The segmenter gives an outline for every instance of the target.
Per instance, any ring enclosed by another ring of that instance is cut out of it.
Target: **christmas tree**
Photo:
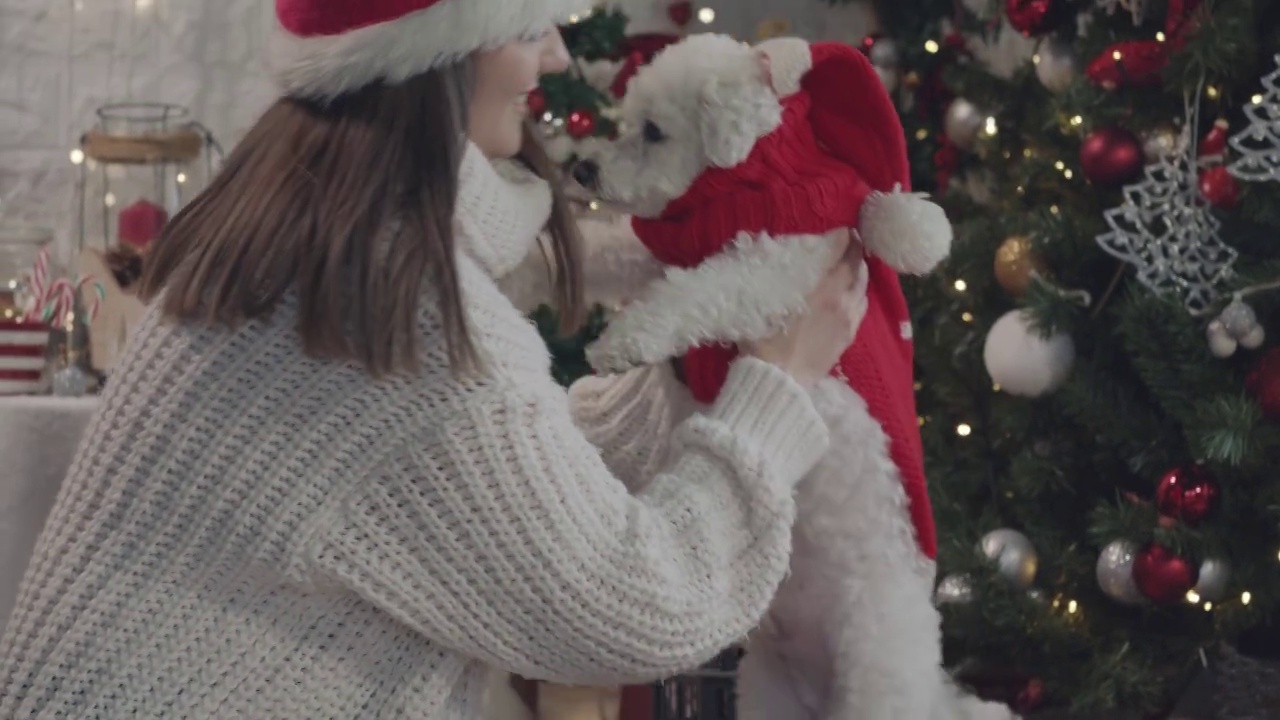
[[[1029,712],[1046,705],[1070,706],[1074,717],[1091,718],[1113,709],[1160,716],[1206,663],[1216,662],[1224,689],[1243,668],[1257,672],[1249,691],[1274,696],[1280,675],[1262,657],[1279,647],[1272,618],[1280,606],[1280,196],[1276,140],[1280,3],[1273,0],[1081,0],[1008,0],[994,4],[920,1],[878,5],[886,36],[869,38],[866,49],[893,81],[913,153],[915,189],[930,191],[945,204],[957,230],[951,259],[936,274],[907,284],[916,320],[918,405],[940,541],[938,601],[943,611],[947,656],[965,679]],[[1034,56],[999,75],[977,58],[1005,32],[1034,40]],[[1226,691],[1219,708],[1240,713],[1252,700]]]

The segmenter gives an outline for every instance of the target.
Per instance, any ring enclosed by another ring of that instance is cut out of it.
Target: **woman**
[[[787,567],[792,486],[826,448],[825,430],[805,393],[851,340],[859,316],[853,264],[835,261],[808,314],[736,365],[718,403],[676,430],[682,449],[667,472],[632,498],[573,424],[538,334],[498,289],[497,280],[523,260],[548,221],[556,258],[558,300],[571,311],[581,302],[580,267],[566,206],[544,180],[491,162],[523,153],[526,167],[546,172],[549,163],[523,135],[525,96],[542,73],[564,70],[568,57],[553,24],[582,0],[278,0],[281,98],[252,128],[209,189],[174,219],[154,249],[141,288],[152,303],[106,393],[43,534],[0,648],[0,718],[479,718],[488,666],[566,684],[611,684],[655,678],[696,665],[745,634],[758,621]]]

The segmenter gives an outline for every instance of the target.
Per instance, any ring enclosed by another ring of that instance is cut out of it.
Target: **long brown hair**
[[[212,323],[232,328],[271,312],[289,290],[297,293],[299,330],[305,351],[312,356],[356,361],[375,376],[418,369],[420,349],[417,314],[425,282],[429,282],[438,303],[450,360],[455,371],[478,368],[479,359],[467,325],[456,262],[452,222],[465,143],[472,68],[466,61],[393,85],[373,84],[323,104],[291,98],[277,100],[247,133],[208,187],[175,216],[148,253],[138,294],[146,301],[159,296],[164,315],[179,320]],[[552,242],[555,298],[567,326],[582,316],[583,296],[578,235],[553,164],[527,126],[521,160],[552,185],[555,199],[548,229]]]

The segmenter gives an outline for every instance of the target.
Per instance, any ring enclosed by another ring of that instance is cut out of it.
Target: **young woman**
[[[111,381],[46,527],[0,647],[0,718],[478,718],[489,666],[567,685],[651,680],[698,664],[751,630],[787,568],[793,485],[825,449],[826,433],[805,392],[850,343],[858,321],[855,270],[838,259],[806,315],[778,336],[746,349],[718,402],[677,429],[677,459],[641,495],[630,496],[572,422],[565,394],[550,378],[548,354],[535,330],[499,290],[498,281],[528,255],[545,226],[553,237],[559,303],[571,312],[581,303],[580,263],[566,206],[547,182],[548,161],[523,133],[526,95],[542,73],[564,70],[569,60],[553,24],[584,3],[574,0],[278,0],[277,69],[285,93],[250,130],[210,188],[174,219],[150,256],[141,290],[152,304]],[[519,154],[522,170],[500,161]]]

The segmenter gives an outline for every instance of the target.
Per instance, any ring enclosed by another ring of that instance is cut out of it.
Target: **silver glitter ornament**
[[[1056,38],[1050,38],[1041,42],[1033,58],[1036,76],[1047,90],[1056,94],[1064,92],[1079,74],[1080,60],[1073,43]]]
[[[1144,133],[1142,137],[1144,157],[1148,163],[1154,163],[1165,157],[1176,155],[1180,150],[1181,136],[1177,129],[1170,124],[1164,124],[1156,127]]]
[[[1249,333],[1258,323],[1256,314],[1252,307],[1239,298],[1235,298],[1221,313],[1219,317],[1226,331],[1234,338],[1239,340]]]
[[[1015,530],[1004,528],[990,532],[981,539],[980,548],[983,555],[996,563],[999,574],[1020,590],[1028,590],[1034,581],[1038,565],[1038,559],[1034,546],[1026,536]]]
[[[1125,540],[1116,540],[1106,546],[1100,555],[1096,565],[1096,579],[1101,590],[1111,599],[1124,604],[1136,605],[1143,603],[1145,599],[1138,589],[1133,578],[1133,565],[1136,553],[1135,545]]]
[[[965,150],[972,149],[976,143],[979,133],[985,124],[986,116],[971,102],[964,98],[956,98],[947,108],[944,119],[944,129],[949,140],[958,147]]]
[[[1202,562],[1194,591],[1203,601],[1221,602],[1226,596],[1231,577],[1231,570],[1227,560],[1210,558]]]
[[[1250,121],[1245,128],[1229,139],[1229,143],[1239,155],[1228,168],[1231,174],[1242,180],[1259,182],[1266,181],[1280,181],[1280,67],[1262,78],[1264,91],[1257,102],[1251,102],[1242,109]],[[1280,53],[1275,56],[1276,65],[1280,65]]]
[[[935,604],[939,605],[948,604],[964,604],[972,601],[973,595],[971,584],[968,578],[962,575],[949,575],[940,582],[935,593]]]

